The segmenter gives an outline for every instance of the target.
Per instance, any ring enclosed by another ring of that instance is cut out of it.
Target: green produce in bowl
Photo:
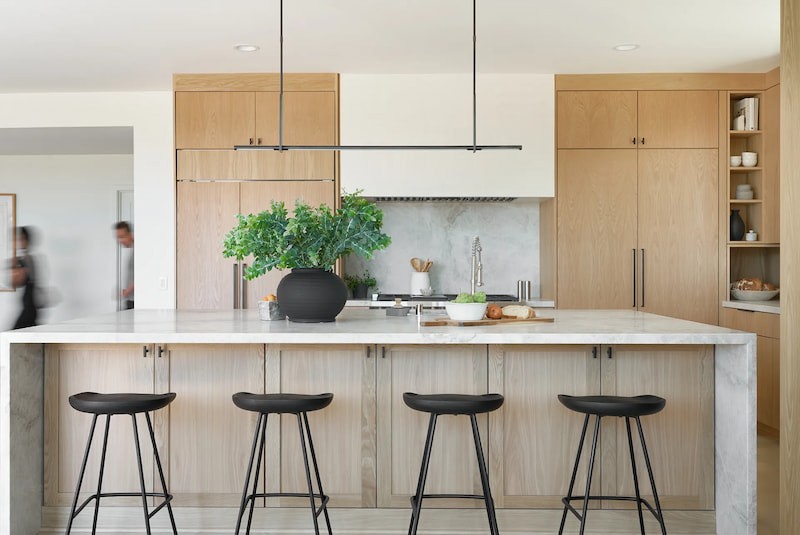
[[[464,304],[465,303],[486,303],[486,296],[485,292],[477,292],[473,294],[467,293],[462,293],[458,294],[456,298],[451,302]]]

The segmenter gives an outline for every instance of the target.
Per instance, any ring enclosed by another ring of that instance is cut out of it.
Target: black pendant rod
[[[473,114],[473,152],[477,152],[477,101],[476,78],[476,50],[477,46],[476,31],[476,0],[473,0],[473,34],[472,38],[473,42]]]
[[[284,65],[283,42],[283,0],[280,0],[280,6],[279,15],[280,23],[279,30],[280,40],[279,53],[280,57],[279,94],[279,150],[283,151],[283,116],[284,82]]]

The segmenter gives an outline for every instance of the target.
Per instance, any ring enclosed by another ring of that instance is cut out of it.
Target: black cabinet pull
[[[612,359],[612,347],[610,346],[608,347],[607,348],[607,353],[608,359]]]
[[[386,347],[384,346],[382,346],[382,356],[381,358],[385,359],[386,357]]]
[[[146,345],[144,345],[143,348],[143,358],[147,358],[148,354],[150,351],[149,347]]]
[[[157,352],[157,356],[158,358],[162,358],[164,353],[165,353],[165,350],[163,346],[159,345],[158,348]]]
[[[366,351],[366,357],[368,360],[371,356],[371,346],[367,346]]]
[[[247,301],[247,280],[245,276],[245,272],[247,269],[247,264],[242,264],[241,277],[241,293],[240,302],[241,304],[240,309],[247,309],[248,306]]]
[[[237,309],[240,308],[239,303],[239,275],[238,264],[234,263],[233,266],[233,309]]]
[[[249,145],[253,145],[254,143],[254,138],[249,138]]]
[[[637,272],[636,249],[632,249],[633,267],[632,274],[633,272],[633,289],[632,293],[633,299],[633,303],[632,308],[636,308],[637,281],[636,272]]]
[[[641,286],[641,307],[644,308],[645,306],[645,250],[643,247],[641,250],[641,281],[642,279]]]
[[[594,346],[592,349],[592,357],[593,359],[597,359],[598,354],[598,350],[597,346]]]
[[[633,137],[632,140],[632,144],[635,145],[636,145],[637,141],[636,137]]]

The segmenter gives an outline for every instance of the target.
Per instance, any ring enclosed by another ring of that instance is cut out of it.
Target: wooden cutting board
[[[554,318],[539,317],[523,319],[512,318],[494,319],[470,320],[454,320],[446,318],[424,321],[420,322],[422,326],[479,326],[494,325],[512,323],[528,323],[543,322],[550,323],[554,322]]]

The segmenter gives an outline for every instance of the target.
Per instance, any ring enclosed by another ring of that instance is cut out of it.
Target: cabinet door
[[[640,249],[644,251],[640,260],[642,286],[639,299],[640,309],[647,312],[717,325],[719,304],[717,294],[719,272],[718,261],[718,151],[713,149],[685,149],[679,150],[639,150],[638,240]]]
[[[779,359],[779,340],[758,335],[757,344],[757,420],[760,428],[766,427],[768,432],[776,435],[780,425],[780,410],[779,390],[780,386]]]
[[[714,509],[714,346],[613,346],[610,360],[606,355],[607,349],[604,345],[602,363],[602,394],[628,396],[647,394],[657,395],[666,399],[666,407],[658,414],[641,418],[661,503],[665,509]],[[603,443],[602,480],[603,495],[634,495],[633,484],[624,419],[605,417],[602,430]],[[643,497],[653,502],[635,423],[632,428],[638,476]],[[625,508],[629,505],[618,502],[604,502],[604,508]]]
[[[284,145],[333,145],[337,142],[336,97],[334,92],[284,92],[283,141]],[[279,92],[258,92],[256,96],[256,128],[259,145],[277,145],[279,141]],[[314,168],[330,169],[332,174],[335,163],[335,153],[331,151],[303,151],[297,153]],[[270,164],[277,167],[289,167],[287,161],[296,158],[294,150],[280,153],[271,153]]]
[[[489,449],[491,453],[490,478],[496,505],[505,508],[561,508],[561,497],[566,496],[584,416],[568,410],[557,399],[558,394],[581,395],[596,395],[600,393],[600,362],[595,348],[588,346],[516,346],[489,346],[489,391],[501,393],[506,397],[502,408],[490,414],[489,426],[490,434]],[[575,486],[582,493],[585,485],[588,455],[583,455]],[[593,479],[595,492],[599,492],[599,470]],[[591,427],[583,451],[588,452],[591,445]]]
[[[70,506],[75,490],[93,415],[74,410],[68,403],[69,396],[86,391],[110,393],[115,392],[153,393],[154,389],[154,373],[152,352],[144,353],[144,345],[116,345],[46,344],[44,395],[44,504],[52,506]],[[140,489],[131,419],[127,414],[111,417],[107,454],[103,482],[103,492],[134,492]],[[102,416],[98,418],[82,488],[81,501],[96,491],[106,417]],[[153,465],[152,448],[144,416],[140,415],[137,419],[146,485],[151,488],[153,479]],[[103,505],[141,505],[141,498],[103,498]]]
[[[333,207],[335,202],[335,187],[333,181],[276,181],[274,182],[251,182],[241,183],[240,208],[242,214],[257,213],[270,208],[272,201],[283,201],[291,212],[296,200],[300,199],[312,206],[318,206],[323,204]],[[257,308],[257,301],[265,295],[276,292],[278,284],[287,271],[278,271],[274,270],[254,280],[243,281],[245,288],[246,308]],[[249,265],[253,259],[247,259],[243,262]]]
[[[639,148],[719,148],[718,122],[719,112],[717,91],[640,91],[638,95],[638,127],[640,142]]]
[[[175,137],[177,149],[231,149],[236,145],[255,144],[255,97],[253,92],[175,92]]]
[[[636,148],[637,126],[637,93],[633,91],[559,91],[557,95],[557,128],[558,148]]]
[[[169,390],[178,394],[175,400],[170,406],[169,423],[168,465],[170,490],[175,496],[174,504],[182,506],[239,506],[257,418],[257,414],[236,408],[230,397],[237,392],[263,393],[265,388],[264,371],[264,346],[255,344],[197,345],[168,345],[167,357],[160,360],[157,365],[166,367],[159,372],[168,378]]]
[[[316,346],[268,345],[267,350],[267,391],[309,394],[332,392],[334,396],[332,403],[325,409],[308,414],[309,421],[324,490],[331,498],[330,506],[353,507],[376,507],[375,358],[373,346],[354,345]],[[296,415],[281,415],[280,433],[274,433],[268,437],[267,454],[267,480],[268,492],[308,492]],[[308,507],[308,499],[273,499],[271,505]],[[271,453],[280,451],[280,464],[277,457]]]
[[[557,240],[558,302],[559,308],[592,308],[615,309],[634,307],[633,255],[637,245],[636,238],[637,159],[636,151],[616,150],[558,150]]]
[[[176,279],[178,307],[194,309],[232,309],[234,302],[235,286],[238,282],[234,276],[235,258],[225,259],[222,254],[224,237],[237,223],[235,216],[239,211],[239,184],[219,182],[212,183],[179,182],[177,186],[177,275]]]
[[[378,488],[378,507],[408,507],[409,499],[416,489],[430,415],[410,409],[403,401],[403,392],[412,392],[424,394],[441,393],[481,394],[487,393],[487,346],[387,346],[382,348],[378,366]],[[467,416],[441,416],[437,423],[425,493],[482,494],[470,421]],[[482,502],[472,504],[470,500],[439,499],[426,502],[425,507],[483,507]],[[487,455],[487,415],[480,415],[478,419],[485,455]]]

